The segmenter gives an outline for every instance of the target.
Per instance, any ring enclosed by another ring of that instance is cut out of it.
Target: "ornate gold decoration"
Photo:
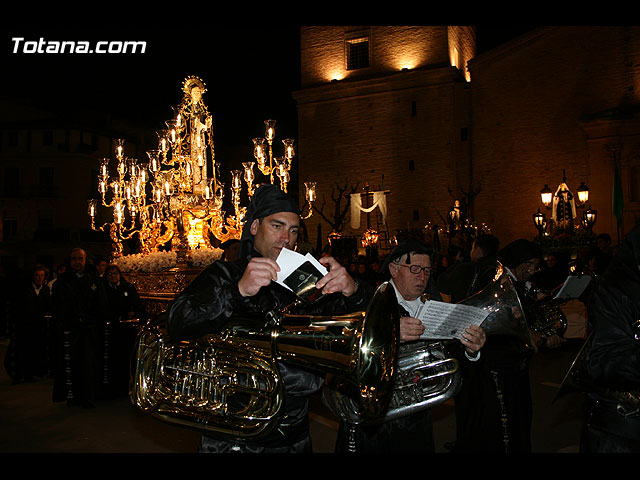
[[[165,123],[167,128],[157,131],[158,148],[147,152],[148,164],[125,156],[124,139],[115,140],[115,162],[108,158],[102,159],[98,176],[100,199],[89,200],[89,213],[93,230],[109,231],[113,246],[114,259],[123,255],[122,242],[137,236],[142,255],[157,252],[171,241],[171,249],[178,254],[177,265],[186,265],[189,250],[200,248],[212,248],[210,234],[221,242],[233,238],[240,239],[247,208],[240,205],[244,179],[248,196],[253,196],[255,162],[243,162],[244,171],[232,169],[230,190],[233,214],[227,215],[223,208],[225,185],[219,179],[214,150],[212,117],[203,101],[206,85],[197,76],[188,76],[182,84],[183,97],[181,103],[172,107],[175,116]],[[278,177],[282,190],[286,192],[292,160],[295,154],[292,139],[282,140],[285,148],[283,157],[274,158],[272,145],[275,137],[275,120],[266,120],[265,139],[254,139],[254,151],[260,172],[269,176],[270,183],[274,183],[274,175]],[[113,209],[113,220],[96,227],[99,205]],[[309,211],[305,218],[312,215],[311,203],[315,198],[315,183],[307,181],[305,195]],[[110,163],[115,163],[117,173],[111,176]],[[265,140],[268,145],[268,153],[264,149]]]

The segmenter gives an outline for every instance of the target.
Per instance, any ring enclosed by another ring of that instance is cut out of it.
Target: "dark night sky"
[[[166,28],[145,28],[137,25],[93,28],[29,25],[17,24],[0,32],[2,71],[0,78],[1,95],[16,99],[27,99],[38,105],[57,109],[78,106],[128,119],[154,129],[162,128],[165,120],[171,117],[171,105],[178,103],[182,96],[180,89],[185,76],[197,75],[205,81],[208,91],[204,98],[213,116],[216,142],[251,143],[251,138],[263,135],[263,121],[271,117],[278,121],[278,138],[296,136],[297,128],[296,106],[291,94],[300,87],[299,25],[291,24],[243,28],[231,28],[219,25],[210,25],[188,34]],[[14,53],[14,37],[24,37],[26,41],[49,40],[95,41],[102,40],[140,40],[148,42],[146,53],[125,55],[69,54],[60,55]],[[531,28],[527,26],[504,27],[479,26],[478,31],[478,47],[481,52]]]
[[[230,29],[218,26],[194,35],[173,35],[165,29],[65,29],[18,26],[2,33],[2,93],[8,97],[30,99],[34,104],[56,108],[78,106],[108,112],[115,117],[123,117],[153,128],[162,128],[164,121],[172,116],[171,106],[178,103],[182,97],[181,86],[185,76],[196,75],[203,79],[208,89],[204,98],[214,119],[217,135],[232,135],[239,130],[250,137],[262,135],[262,121],[272,117],[278,120],[282,130],[294,128],[295,116],[295,105],[290,92],[299,88],[299,55],[298,26],[293,25],[258,29]],[[101,40],[139,40],[148,42],[145,54],[68,54],[62,55],[13,53],[15,36],[35,41],[42,37],[48,40],[96,41]]]

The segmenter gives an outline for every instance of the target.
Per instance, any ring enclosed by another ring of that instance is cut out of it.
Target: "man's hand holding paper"
[[[316,298],[320,292],[316,285],[321,278],[328,274],[327,269],[321,264],[310,254],[303,255],[283,247],[276,261],[279,270],[275,279],[277,283],[292,291],[301,298],[312,300]]]
[[[348,297],[352,295],[357,289],[357,285],[355,281],[348,273],[345,267],[332,257],[323,257],[318,261],[328,268],[329,272],[317,283],[316,288],[321,289],[323,294],[327,294],[339,292]]]
[[[420,320],[426,329],[420,337],[424,339],[450,339],[454,338],[462,340],[463,334],[467,328],[472,325],[480,326],[489,313],[480,308],[461,304],[453,304],[435,301],[427,301],[416,315]]]
[[[312,300],[319,294],[324,295],[339,292],[346,296],[351,296],[357,289],[357,284],[347,271],[338,261],[331,257],[324,257],[317,261],[311,254],[302,255],[296,252],[283,248],[277,259],[278,270],[276,281],[302,298],[308,298]]]

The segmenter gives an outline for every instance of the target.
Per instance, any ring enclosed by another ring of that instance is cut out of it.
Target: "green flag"
[[[620,175],[616,158],[614,153],[614,185],[613,192],[612,209],[613,213],[617,220],[618,225],[619,227],[622,221],[624,202],[623,198],[622,185]]]

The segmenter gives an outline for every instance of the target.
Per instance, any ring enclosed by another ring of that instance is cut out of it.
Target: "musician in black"
[[[482,359],[465,371],[463,388],[456,398],[457,432],[455,451],[464,453],[479,452],[508,453],[531,453],[531,438],[532,404],[529,371],[530,360],[534,352],[532,345],[526,344],[517,335],[501,334],[488,336],[482,352]],[[531,241],[521,239],[510,243],[498,253],[498,261],[508,268],[526,313],[528,298],[526,294],[528,280],[539,268],[541,257],[539,250]]]
[[[421,321],[416,316],[421,304],[430,300],[440,301],[441,297],[438,293],[431,275],[433,252],[431,248],[412,238],[400,243],[387,257],[380,273],[388,278],[395,291],[400,315],[400,346],[420,341],[425,328]],[[359,425],[350,425],[344,422],[340,424],[336,446],[336,452],[341,453],[351,452],[358,453],[435,453],[431,410],[427,408],[420,411],[379,423]],[[463,362],[474,361],[480,357],[479,352],[486,339],[485,333],[480,327],[472,325],[467,328],[459,344],[461,352],[456,352]]]
[[[297,301],[294,294],[275,282],[279,268],[276,261],[282,248],[294,248],[301,226],[298,206],[291,198],[273,185],[264,185],[257,189],[248,208],[246,223],[242,233],[240,258],[233,262],[217,261],[202,272],[175,300],[169,310],[169,332],[173,339],[194,339],[206,333],[219,331],[234,314],[266,314],[271,311],[279,311]],[[239,438],[231,441],[206,434],[201,438],[199,452],[311,452],[308,418],[308,396],[322,387],[323,375],[279,361],[278,366],[286,387],[285,416],[279,427],[265,438],[253,442]],[[315,285],[325,295],[310,305],[300,305],[304,313],[337,314],[365,310],[370,296],[370,288],[356,282],[333,257],[324,257],[319,260],[330,272]]]
[[[594,384],[587,396],[588,402],[587,414],[581,441],[581,451],[587,453],[640,453],[640,226],[636,226],[619,247],[594,292],[588,307],[591,336],[586,359],[586,368]]]

